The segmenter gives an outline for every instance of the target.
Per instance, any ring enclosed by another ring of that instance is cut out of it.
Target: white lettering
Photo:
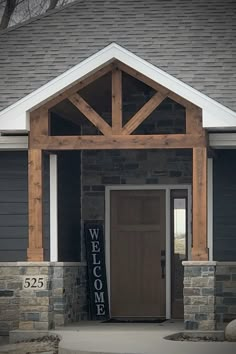
[[[96,259],[97,255],[95,252],[93,255],[92,253],[93,263],[95,265],[100,265],[101,264],[101,260],[97,261],[99,260]]]
[[[94,237],[97,241],[99,233],[99,229],[89,229],[89,230],[92,240],[94,240]]]
[[[92,252],[100,252],[99,241],[93,241],[91,242],[92,244]]]
[[[98,277],[97,278],[101,277],[101,273],[99,274],[98,275],[98,270],[102,271],[101,270],[101,266],[95,266],[93,269],[93,273],[94,277]]]
[[[94,286],[96,290],[100,291],[102,289],[103,285],[101,279],[96,279],[94,282]]]
[[[97,309],[97,314],[98,316],[103,315],[105,315],[104,304],[98,304],[96,305]]]
[[[104,303],[105,302],[104,299],[104,292],[98,292],[100,293],[96,292],[94,293],[95,295],[95,303]]]

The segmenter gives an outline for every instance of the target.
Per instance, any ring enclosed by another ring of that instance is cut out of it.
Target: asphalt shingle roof
[[[15,28],[4,32],[0,36],[0,111],[64,72],[112,42],[119,44],[144,59],[226,106],[236,111],[236,0],[231,0],[79,0],[59,11],[54,11]]]

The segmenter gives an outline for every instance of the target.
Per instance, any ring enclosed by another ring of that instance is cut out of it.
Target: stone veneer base
[[[48,330],[69,323],[87,319],[87,286],[86,263],[50,262],[2,262],[0,265],[0,334],[7,334],[11,330],[17,329],[28,330]],[[30,277],[39,276],[44,279],[45,289],[23,289],[23,281],[26,276]]]
[[[219,330],[224,328],[224,323],[233,319],[236,318],[236,262],[193,261],[184,261],[184,314],[185,330]]]

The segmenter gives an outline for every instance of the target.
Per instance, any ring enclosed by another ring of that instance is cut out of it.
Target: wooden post
[[[207,147],[197,147],[193,149],[193,208],[192,212],[193,228],[193,239],[192,256],[192,260],[197,260],[202,261],[208,260],[207,237]]]
[[[27,257],[28,261],[43,261],[44,257],[43,252],[43,201],[42,194],[43,196],[42,173],[42,151],[38,149],[29,149],[28,154],[28,189],[29,211],[29,229],[28,233],[29,241],[27,252]]]

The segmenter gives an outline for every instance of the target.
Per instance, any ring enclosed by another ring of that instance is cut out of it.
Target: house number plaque
[[[46,286],[47,280],[45,277],[41,276],[34,275],[32,276],[24,276],[23,279],[23,289],[26,290],[42,290],[46,289]]]

